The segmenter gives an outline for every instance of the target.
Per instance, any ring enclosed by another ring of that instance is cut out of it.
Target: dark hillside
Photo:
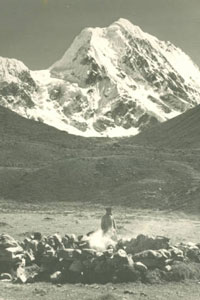
[[[31,202],[50,201],[89,201],[99,203],[108,203],[147,208],[159,208],[163,209],[182,206],[186,203],[193,207],[198,208],[200,179],[200,158],[198,150],[199,140],[192,139],[194,149],[187,149],[189,133],[184,136],[188,139],[184,141],[178,139],[178,131],[183,138],[183,129],[191,128],[187,132],[195,132],[198,136],[198,128],[195,124],[199,122],[198,115],[199,107],[179,117],[157,127],[150,131],[151,137],[148,141],[148,131],[136,137],[117,140],[101,138],[85,138],[68,134],[46,125],[23,118],[8,110],[0,107],[0,196],[6,199]],[[178,146],[181,141],[186,146],[181,149],[171,149],[165,146],[174,145],[175,140]],[[183,128],[185,118],[192,120]],[[172,132],[177,138],[172,139]],[[195,112],[195,117],[190,113]],[[193,120],[194,125],[192,130]]]
[[[188,149],[186,148],[195,149],[200,149],[200,105],[188,111],[183,114],[168,121],[157,125],[148,129],[137,136],[132,138],[126,139],[125,138],[126,142],[157,147],[164,147],[177,148]]]
[[[0,147],[1,145],[0,162],[0,166],[27,167],[39,167],[60,159],[63,158],[79,155],[87,155],[87,151],[95,148],[104,143],[105,139],[90,139],[78,136],[71,135],[65,132],[56,129],[56,128],[31,120],[26,119],[11,111],[1,106],[0,107]]]

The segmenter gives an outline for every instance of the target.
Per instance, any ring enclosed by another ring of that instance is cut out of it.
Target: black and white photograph
[[[200,300],[200,0],[0,0],[0,300],[193,300]]]

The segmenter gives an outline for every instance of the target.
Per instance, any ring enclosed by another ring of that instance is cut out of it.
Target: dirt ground
[[[95,204],[85,203],[65,203],[67,202],[34,204],[12,202],[0,200],[0,232],[5,232],[20,240],[33,232],[38,231],[45,235],[49,235],[54,233],[58,233],[62,235],[74,233],[78,235],[86,233],[93,230],[99,229],[101,216],[104,214],[104,206]],[[195,242],[200,242],[200,215],[188,214],[179,211],[139,210],[121,206],[113,207],[113,212],[118,228],[118,237],[128,238],[135,237],[139,234],[158,235],[163,235],[169,237],[173,243],[190,241]]]
[[[0,300],[24,300],[45,299],[52,300],[57,299],[61,300],[88,299],[110,300],[121,299],[168,299],[175,300],[177,299],[200,300],[200,283],[196,282],[168,283],[157,285],[145,285],[140,283],[95,285],[85,285],[79,284],[73,285],[67,284],[60,286],[54,285],[47,283],[39,283],[23,285],[12,284],[4,282],[0,282]],[[52,203],[37,205],[8,202],[0,200],[0,232],[5,232],[20,240],[35,231],[39,231],[46,235],[51,234],[56,232],[62,234],[69,233],[82,234],[99,228],[100,219],[104,211],[104,207],[100,205],[64,203]],[[134,237],[141,233],[145,234],[162,235],[168,236],[174,244],[181,241],[185,241],[199,242],[200,238],[200,216],[196,215],[187,215],[183,212],[179,212],[140,210],[136,210],[125,207],[118,207],[113,207],[113,211],[117,224],[119,237]]]
[[[91,300],[132,300],[168,300],[166,299],[175,300],[200,300],[200,283],[170,283],[162,285],[147,285],[135,283],[123,284],[115,284],[117,285],[107,284],[102,286],[96,285],[84,286],[80,284],[74,285],[68,284],[60,286],[44,283],[37,284],[19,285],[0,283],[0,300],[33,300],[37,299],[48,300],[76,300],[80,299]]]

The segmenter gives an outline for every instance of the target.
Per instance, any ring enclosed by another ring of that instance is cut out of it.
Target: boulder
[[[74,260],[71,265],[70,264],[69,270],[73,272],[80,273],[81,275],[81,271],[82,273],[84,268],[82,262],[79,260]]]
[[[3,273],[1,274],[0,275],[0,281],[12,281],[13,279],[11,274],[9,273]]]
[[[57,271],[53,273],[50,277],[50,281],[53,283],[59,283],[60,282],[62,278],[62,274],[61,271]]]
[[[142,235],[138,235],[136,239],[131,239],[130,241],[126,241],[124,244],[124,246],[127,252],[133,254],[147,250],[151,250],[168,249],[169,247],[169,239],[165,237],[159,236],[155,237],[151,237],[147,236],[140,234]]]
[[[8,248],[15,247],[15,248],[19,246],[18,242],[12,238],[12,237],[8,235],[3,233],[3,234],[0,235],[0,249],[4,249]]]
[[[118,282],[134,282],[139,281],[141,280],[141,276],[140,271],[136,270],[135,267],[127,265],[123,265],[117,270],[115,274],[116,280]]]
[[[97,251],[94,249],[84,248],[83,250],[82,248],[82,253],[83,259],[89,259],[95,257],[96,257]]]
[[[60,249],[62,250],[58,250],[57,253],[58,258],[61,258],[67,260],[73,260],[74,258],[74,249]]]
[[[23,265],[19,265],[17,269],[16,268],[16,273],[15,278],[16,276],[16,282],[21,283],[30,283],[35,282],[37,277],[41,271],[40,267],[39,267],[35,264],[31,265],[33,266],[29,266],[27,267]]]
[[[134,268],[139,271],[142,272],[142,273],[147,271],[148,270],[147,266],[140,262],[136,262],[135,264],[134,262]]]
[[[114,255],[114,260],[120,264],[129,264],[128,261],[128,259],[129,261],[128,256],[125,250],[121,249],[119,249]]]
[[[112,257],[114,254],[114,249],[110,248],[112,249],[108,249],[103,252],[103,256],[104,255],[107,257]]]
[[[200,280],[200,271],[199,264],[200,263],[175,261],[173,265],[170,267],[172,268],[171,271],[166,274],[166,278],[165,279],[169,281],[181,281],[189,279],[190,280]]]
[[[64,247],[64,248],[69,249],[73,249],[77,248],[77,245],[79,242],[75,235],[65,235],[62,239],[62,243]]]
[[[146,250],[144,251],[143,251],[134,255],[133,257],[134,261],[143,263],[143,264],[147,266],[147,268],[162,268],[165,264],[165,259],[166,259],[159,251],[153,250]]]
[[[39,242],[40,241],[28,238],[25,238],[23,242],[23,249],[29,251],[31,250],[35,256],[35,254],[36,254],[38,250],[38,246]]]
[[[35,261],[35,257],[32,250],[31,249],[27,251],[24,251],[24,258],[26,262],[26,265],[30,265]]]
[[[171,247],[169,250],[169,251],[171,255],[171,257],[173,260],[182,261],[184,260],[184,254],[183,250],[180,249],[176,247]]]
[[[172,266],[171,265],[167,265],[164,267],[164,271],[168,272],[172,271]]]
[[[159,249],[158,251],[162,256],[162,257],[166,259],[170,259],[171,257],[171,252],[169,250],[165,249]]]
[[[20,283],[26,283],[27,279],[25,271],[25,268],[21,266],[19,266],[16,271],[16,281]]]
[[[195,262],[200,263],[200,249],[198,248],[190,248],[192,249],[188,249],[187,253],[187,257],[192,261]]]
[[[42,239],[42,234],[39,232],[34,232],[33,237],[32,235],[32,239],[39,241]]]
[[[5,262],[14,262],[12,263],[16,262],[21,261],[21,259],[24,257],[23,250],[18,244],[16,247],[14,247],[4,248],[0,249],[0,261]]]
[[[157,269],[151,270],[146,270],[148,271],[144,273],[143,281],[144,283],[155,284],[160,284],[164,279],[164,275],[165,273],[159,269],[155,268]]]
[[[97,260],[95,261],[94,266],[94,276],[95,282],[104,284],[112,281],[112,280],[114,273],[114,269],[112,265],[108,263],[105,257],[103,258],[105,259]]]
[[[62,242],[62,238],[59,234],[55,234],[51,237],[53,237],[55,245],[55,248],[58,249],[58,248],[63,249],[64,247],[63,243]]]

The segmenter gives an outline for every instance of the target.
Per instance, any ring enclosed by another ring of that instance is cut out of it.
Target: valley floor
[[[0,232],[6,232],[18,240],[22,240],[33,232],[38,231],[45,235],[49,235],[54,233],[58,233],[62,235],[75,233],[76,235],[85,234],[90,231],[99,229],[101,217],[105,212],[105,206],[100,204],[80,203],[55,202],[36,204],[0,200]],[[179,211],[139,210],[127,207],[119,206],[114,206],[113,212],[118,228],[118,237],[128,238],[137,236],[139,234],[160,235],[169,237],[173,243],[180,242],[200,242],[200,214],[189,214]]]
[[[57,299],[62,300],[71,299],[69,300],[85,299],[89,300],[98,299],[104,300],[127,299],[157,299],[162,300],[169,298],[173,300],[179,299],[196,300],[200,299],[200,284],[196,282],[170,283],[157,285],[129,284],[114,284],[84,286],[80,284],[74,285],[67,284],[62,286],[58,286],[47,283],[40,283],[21,285],[0,282],[0,300],[32,300],[36,299],[51,300]],[[100,220],[105,208],[102,205],[74,203],[70,203],[26,204],[0,200],[0,232],[5,232],[20,240],[34,231],[39,231],[45,235],[57,232],[63,235],[66,233],[82,234],[99,228]],[[183,241],[200,242],[200,216],[196,215],[188,215],[182,212],[138,210],[118,206],[113,208],[113,213],[117,222],[119,237],[134,237],[141,233],[145,234],[164,235],[169,237],[173,243]]]
[[[190,282],[188,283],[173,283],[154,285],[147,285],[135,283],[117,284],[116,285],[108,284],[102,286],[96,285],[85,286],[80,284],[75,285],[69,284],[58,286],[47,283],[21,285],[17,285],[5,283],[0,283],[0,300],[33,300],[37,299],[48,300],[83,300],[81,299],[90,300],[144,300],[168,300],[166,299],[175,300],[199,300],[200,296],[200,284],[197,282]]]

